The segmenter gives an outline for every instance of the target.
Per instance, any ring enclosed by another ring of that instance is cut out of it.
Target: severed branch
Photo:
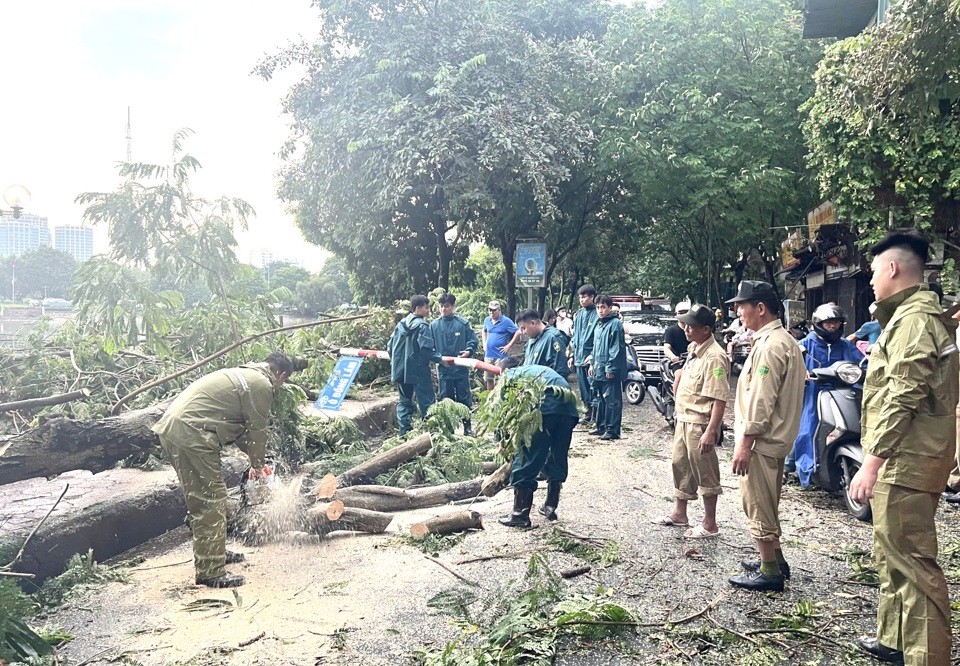
[[[87,399],[91,393],[89,389],[84,388],[66,393],[39,398],[35,398],[9,402],[4,403],[0,403],[0,412],[19,410],[25,410],[68,403],[77,400]]]
[[[113,415],[119,414],[122,406],[141,393],[181,376],[206,364],[242,345],[272,334],[330,323],[335,323],[358,320],[369,317],[369,313],[347,317],[334,318],[279,327],[248,336],[233,343],[187,367],[143,385],[126,395],[114,404],[111,411]]]

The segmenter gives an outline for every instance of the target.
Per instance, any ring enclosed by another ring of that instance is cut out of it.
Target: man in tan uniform
[[[800,349],[796,341],[784,328],[780,319],[781,304],[772,285],[759,281],[742,281],[736,297],[726,302],[734,303],[744,325],[754,331],[752,351],[746,360],[738,382],[735,404],[735,444],[732,471],[741,477],[740,487],[743,507],[759,553],[759,561],[746,560],[741,563],[747,573],[728,579],[732,585],[746,589],[782,591],[790,571],[782,552],[780,542],[779,502],[786,456],[790,452],[799,429],[806,370]]]
[[[865,651],[884,661],[915,666],[949,666],[951,654],[950,607],[946,579],[936,560],[938,548],[934,514],[955,458],[956,434],[955,410],[958,398],[958,351],[955,336],[956,322],[943,314],[938,297],[923,284],[923,273],[928,253],[928,242],[914,232],[890,234],[871,249],[873,255],[871,284],[878,302],[876,317],[884,329],[872,350],[863,396],[862,437],[864,463],[850,484],[850,496],[861,503],[872,499],[874,526],[874,560],[880,579],[876,637],[861,638],[857,644]]]
[[[174,468],[183,487],[193,540],[196,583],[214,587],[235,587],[244,584],[244,577],[226,572],[224,564],[242,561],[244,556],[226,551],[226,487],[221,470],[220,452],[223,446],[234,443],[249,456],[254,478],[264,474],[267,432],[274,393],[294,369],[292,363],[284,354],[274,353],[263,363],[255,363],[213,372],[193,382],[177,397],[154,427],[166,458]]]
[[[673,457],[673,475],[675,491],[675,509],[667,517],[654,520],[655,524],[684,526],[688,525],[687,504],[702,495],[704,503],[704,518],[700,524],[686,531],[685,538],[691,539],[716,537],[720,534],[716,521],[716,507],[721,490],[719,465],[716,448],[721,436],[721,428],[726,403],[729,398],[729,359],[714,337],[713,332],[716,320],[713,312],[705,305],[695,303],[688,311],[678,317],[690,344],[684,369],[677,374],[676,409],[676,423]]]

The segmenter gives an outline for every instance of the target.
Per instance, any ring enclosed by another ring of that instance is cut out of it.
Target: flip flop
[[[712,533],[703,528],[702,524],[699,524],[686,532],[683,536],[686,539],[710,539],[719,537],[721,531],[714,532]]]
[[[667,515],[656,518],[650,521],[653,524],[661,526],[689,527],[690,526],[688,522],[683,523],[679,523],[674,521]]]

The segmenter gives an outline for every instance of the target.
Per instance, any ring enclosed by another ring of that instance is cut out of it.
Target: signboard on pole
[[[338,411],[363,362],[363,358],[350,356],[341,356],[315,403],[316,409],[331,411]]]
[[[545,278],[547,257],[547,247],[545,243],[519,243],[516,249],[516,282],[518,287],[537,288],[546,286]]]

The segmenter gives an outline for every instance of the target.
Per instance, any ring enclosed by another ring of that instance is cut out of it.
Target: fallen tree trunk
[[[422,538],[430,534],[443,535],[466,531],[471,529],[478,530],[483,530],[481,514],[470,510],[464,510],[440,515],[425,521],[410,526],[410,535],[417,538]]]
[[[49,419],[36,428],[4,441],[0,440],[0,485],[38,477],[48,477],[74,470],[87,470],[97,473],[113,467],[117,462],[135,453],[150,452],[156,449],[159,443],[157,437],[150,429],[161,417],[169,403],[164,403],[141,410],[133,411],[121,416],[87,421],[81,421],[60,417]]]
[[[346,506],[377,511],[393,512],[431,507],[446,504],[450,502],[478,496],[484,479],[476,478],[471,480],[415,489],[402,489],[386,486],[358,486],[338,489],[333,497],[342,501]]]
[[[352,531],[376,534],[383,533],[395,517],[392,514],[350,507],[345,507],[342,501],[334,500],[333,502],[319,504],[309,509],[306,513],[305,527],[312,533],[323,536],[336,531]]]
[[[490,474],[484,479],[480,493],[486,497],[492,497],[508,486],[512,468],[512,463],[506,462]]]
[[[430,433],[424,433],[403,444],[377,454],[365,462],[350,469],[337,476],[337,489],[360,484],[372,484],[379,475],[427,453],[432,448],[432,439]]]
[[[39,398],[28,399],[4,403],[0,403],[0,412],[4,412],[18,410],[25,410],[68,403],[77,400],[88,398],[91,393],[89,389],[84,388],[72,392]]]

